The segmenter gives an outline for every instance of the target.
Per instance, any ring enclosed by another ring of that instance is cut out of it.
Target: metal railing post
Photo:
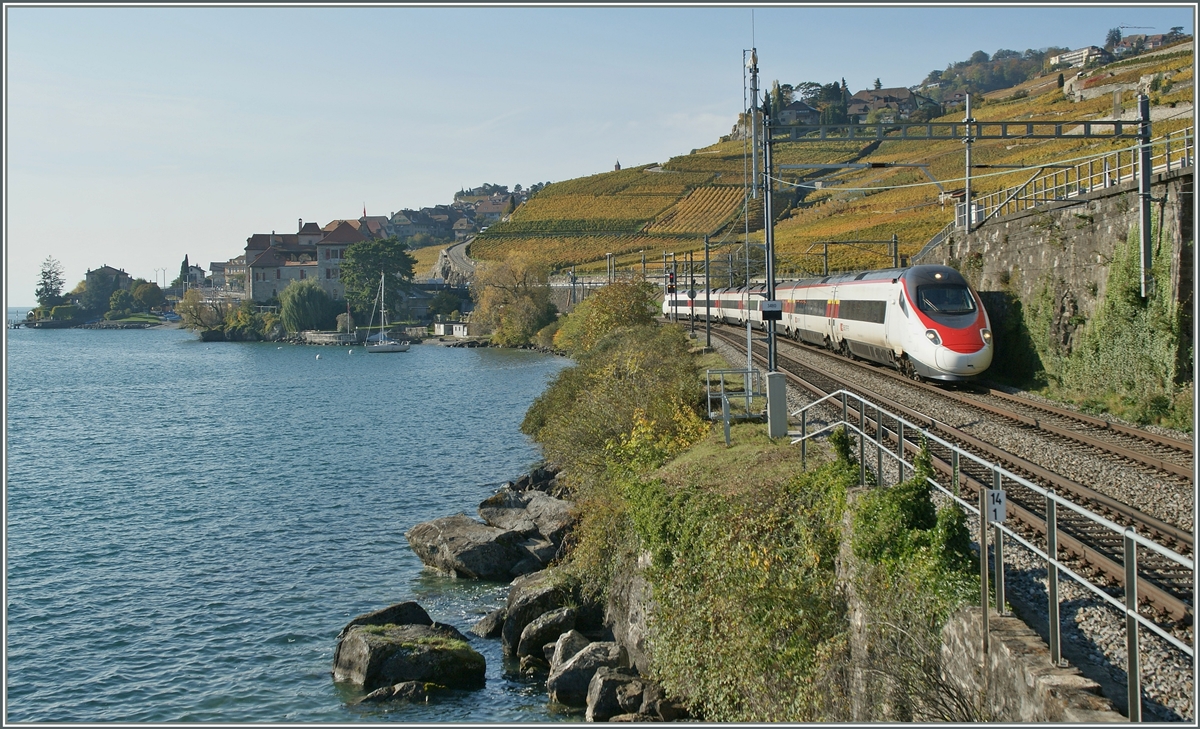
[[[722,403],[722,416],[724,423],[724,436],[727,447],[731,445],[730,420],[731,422],[730,408],[728,398],[723,392],[721,399]]]
[[[1006,615],[1004,560],[1003,545],[1003,536],[1000,523],[995,523],[993,527],[996,608],[999,615]],[[993,472],[993,489],[999,491],[1002,484],[1000,471],[996,468]]]
[[[952,486],[953,493],[958,494],[960,487],[960,476],[959,453],[957,450],[953,450],[951,454]]]
[[[859,429],[860,431],[858,439],[859,445],[859,456],[860,486],[866,487],[865,447],[866,432],[865,421],[865,400],[859,398]]]
[[[1062,660],[1061,653],[1060,621],[1058,595],[1058,567],[1053,563],[1058,557],[1057,539],[1056,503],[1054,499],[1054,491],[1047,491],[1046,505],[1047,554],[1049,558],[1047,563],[1048,621],[1048,633],[1051,665],[1059,666]]]
[[[807,428],[807,409],[802,409],[800,415],[800,433],[801,437],[800,444],[801,470],[806,472],[806,452],[807,440],[806,436]]]
[[[981,590],[982,649],[984,654],[989,653],[989,605],[987,527],[987,488],[981,485],[979,489],[978,507],[979,511],[979,529],[978,538],[980,554],[980,568]]]
[[[905,473],[904,469],[905,465],[905,429],[903,421],[897,420],[897,436],[898,442],[897,449],[897,453],[899,457],[898,468],[898,483],[905,481]]]
[[[846,391],[842,391],[841,395],[842,415],[842,420],[843,424],[848,424],[848,395]]]
[[[1141,722],[1141,693],[1138,625],[1136,617],[1138,610],[1137,587],[1137,567],[1136,544],[1133,538],[1134,532],[1131,527],[1124,532],[1125,588],[1127,661],[1128,695],[1128,717],[1131,722]]]
[[[877,465],[878,485],[882,487],[885,483],[883,471],[884,464],[883,455],[884,430],[881,409],[876,407]]]

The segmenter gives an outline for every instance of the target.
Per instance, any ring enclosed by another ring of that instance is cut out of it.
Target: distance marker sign
[[[761,302],[760,309],[762,313],[762,318],[764,321],[771,320],[782,320],[782,301],[776,300],[766,300]]]
[[[1005,521],[1006,515],[1006,494],[1004,490],[997,490],[989,489],[987,503],[987,519],[988,523],[1001,523]]]

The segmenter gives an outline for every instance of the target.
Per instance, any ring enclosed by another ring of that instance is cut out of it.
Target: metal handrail
[[[1024,486],[1045,498],[1048,509],[1048,540],[1053,530],[1056,544],[1057,527],[1052,515],[1056,506],[1061,505],[1101,526],[1121,534],[1125,542],[1126,562],[1125,599],[1120,600],[1108,594],[1058,560],[1056,550],[1053,557],[1002,523],[992,523],[997,532],[995,540],[1003,533],[1045,561],[1051,576],[1048,598],[1050,616],[1059,616],[1061,601],[1057,596],[1057,573],[1065,573],[1126,616],[1127,666],[1130,720],[1141,720],[1140,649],[1137,635],[1138,625],[1143,626],[1190,657],[1195,658],[1194,647],[1186,644],[1137,612],[1136,546],[1140,545],[1194,572],[1194,561],[1082,507],[1003,468],[962,449],[920,426],[890,412],[858,395],[843,389],[826,395],[789,414],[800,422],[800,432],[789,432],[791,443],[800,445],[802,469],[805,465],[807,441],[840,425],[859,434],[860,481],[865,485],[866,464],[864,450],[866,443],[872,440],[865,432],[865,415],[869,408],[875,412],[878,431],[876,440],[878,483],[883,484],[883,455],[887,454],[897,464],[902,481],[905,467],[915,468],[904,459],[904,430],[911,429],[929,442],[934,442],[950,450],[955,464],[954,477],[959,475],[958,464],[963,457],[991,471],[996,479],[1005,478]],[[841,418],[811,433],[807,432],[809,411],[834,399],[841,405]],[[900,440],[896,454],[883,446],[882,415],[895,419]],[[926,478],[929,484],[983,521],[984,516],[979,506],[968,502],[932,478]],[[1051,624],[1051,658],[1056,662],[1061,653],[1059,625]],[[1002,613],[1005,600],[1002,581],[997,579],[996,608]],[[851,400],[856,401],[860,419],[859,424],[852,423],[848,416]],[[1004,567],[1002,550],[997,549],[994,570],[1001,577]],[[981,561],[987,559],[987,539],[980,540]],[[985,615],[989,605],[983,604]]]
[[[1055,201],[1068,199],[1093,190],[1111,187],[1137,178],[1139,144],[1033,178],[1022,185],[1007,188],[978,197],[973,201],[980,211],[980,219],[1017,212]],[[1189,127],[1165,135],[1151,142],[1151,170],[1156,171],[1169,171],[1193,165],[1195,161],[1195,131]]]

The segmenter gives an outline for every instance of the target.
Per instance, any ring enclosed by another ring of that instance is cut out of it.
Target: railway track
[[[793,383],[818,397],[842,389],[853,392],[969,451],[1113,521],[1131,527],[1169,549],[1187,555],[1193,554],[1192,533],[1146,514],[1133,507],[995,447],[971,435],[849,381],[800,362],[781,347],[777,351],[777,364]],[[1124,587],[1123,548],[1121,536],[1067,510],[1059,510],[1057,531],[1061,555],[1085,567],[1081,570],[1102,587],[1116,589]],[[1144,607],[1160,622],[1174,629],[1189,632],[1193,617],[1193,573],[1147,549],[1139,560],[1138,589]],[[1012,481],[1005,484],[1012,514],[1025,538],[1045,547],[1045,498]],[[886,414],[851,411],[847,413],[851,421],[864,420],[860,426],[878,442],[886,442],[892,450],[902,447],[906,453],[916,453],[921,446],[903,434],[903,428]],[[960,466],[959,494],[973,498],[981,488],[993,488],[993,472],[966,459]],[[976,399],[897,377],[908,386],[931,390],[942,396],[949,395],[971,407],[978,407]],[[744,352],[743,329],[732,335],[728,329],[714,327],[713,335]],[[935,447],[931,449],[936,470],[952,478],[953,473],[948,454]],[[755,358],[765,362],[765,345],[755,344]],[[1028,416],[1017,414],[1014,419],[1029,427]],[[1147,455],[1134,450],[1136,456]]]

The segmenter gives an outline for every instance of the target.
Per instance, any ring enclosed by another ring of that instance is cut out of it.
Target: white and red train
[[[776,324],[777,333],[852,356],[892,366],[915,378],[948,381],[967,380],[985,371],[992,364],[993,344],[990,323],[980,298],[958,271],[944,265],[920,265],[912,267],[830,275],[824,278],[785,282],[776,285],[775,299],[782,302],[782,316]],[[766,285],[698,291],[692,300],[683,289],[667,295],[663,304],[663,315],[705,320],[708,295],[708,315],[714,321],[745,326],[747,318],[755,328],[764,328],[761,306],[766,296]]]

